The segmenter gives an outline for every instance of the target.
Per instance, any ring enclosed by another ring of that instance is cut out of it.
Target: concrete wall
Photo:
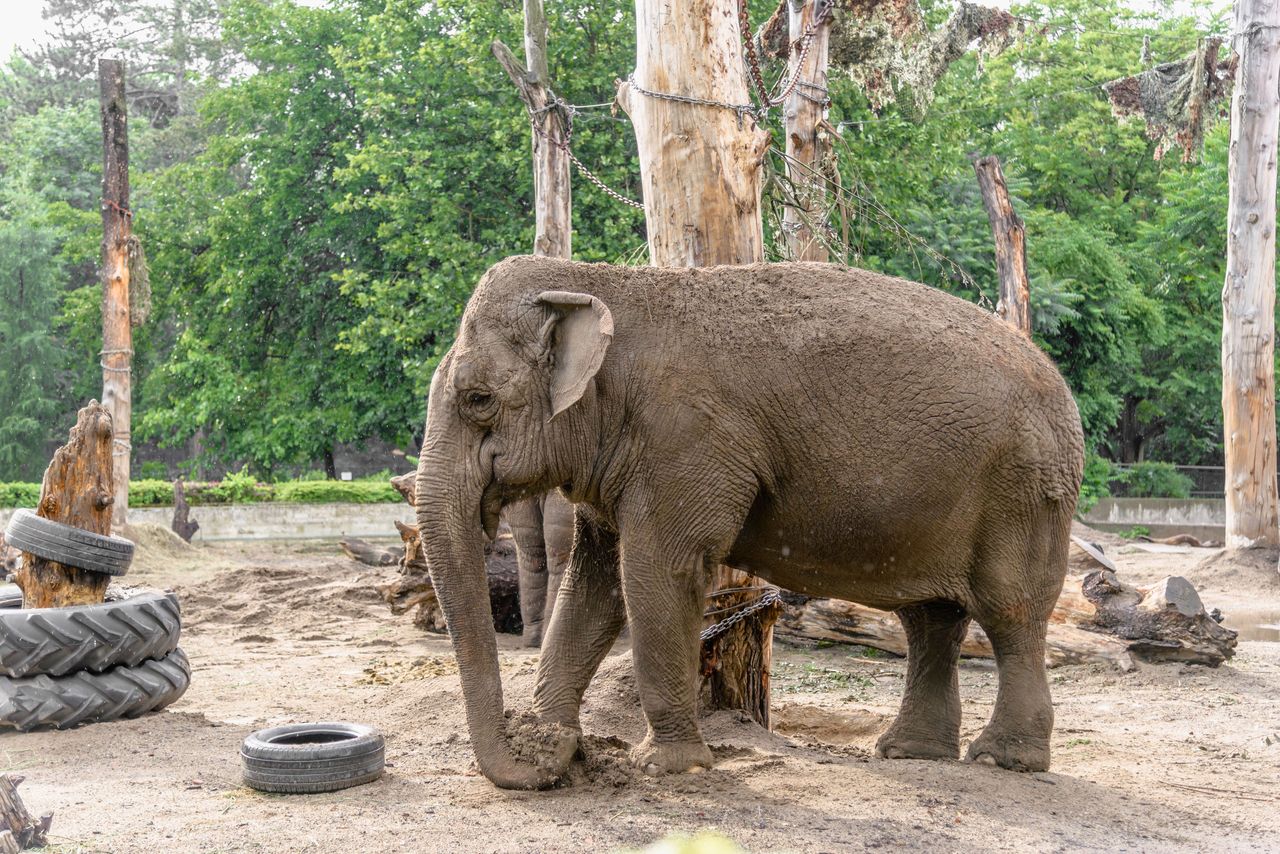
[[[1162,537],[1185,532],[1201,539],[1223,540],[1225,531],[1225,500],[1218,499],[1109,498],[1099,501],[1083,518],[1086,524],[1104,531],[1123,531],[1138,526],[1149,528],[1152,536]]]
[[[295,539],[338,539],[343,537],[376,538],[399,538],[394,525],[395,520],[413,523],[414,509],[406,504],[306,504],[264,503],[258,504],[199,506],[192,508],[191,515],[201,526],[192,541]],[[170,527],[173,508],[134,508],[129,510],[129,520]],[[0,528],[7,523],[13,511],[0,508]]]
[[[397,537],[394,520],[413,523],[414,509],[405,504],[302,504],[264,503],[258,504],[200,506],[192,507],[192,515],[201,525],[194,541],[277,539],[335,539],[351,536],[363,538]],[[1101,500],[1083,518],[1088,525],[1107,531],[1123,531],[1138,526],[1147,527],[1153,536],[1167,536],[1178,533],[1189,533],[1202,539],[1223,540],[1225,525],[1225,502],[1220,499],[1168,499],[1110,498]],[[134,508],[129,511],[130,520],[170,526],[173,508]],[[0,509],[0,527],[7,523],[12,510]]]

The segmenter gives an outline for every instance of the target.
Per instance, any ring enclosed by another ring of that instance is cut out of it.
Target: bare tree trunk
[[[650,259],[655,266],[704,266],[753,263],[763,260],[763,236],[760,209],[761,161],[771,138],[748,114],[721,107],[685,103],[646,95],[641,90],[744,106],[749,104],[739,28],[732,0],[636,0],[638,40],[635,85],[625,81],[618,86],[617,100],[631,118],[636,134],[643,186]]]
[[[572,185],[568,154],[569,132],[566,115],[554,106],[548,108],[552,98],[547,55],[547,23],[541,0],[524,0],[524,43],[527,68],[521,66],[509,49],[500,41],[493,42],[491,50],[508,75],[533,118],[532,147],[535,205],[535,226],[534,255],[572,258]],[[559,575],[572,543],[572,525],[548,525],[545,520],[572,518],[572,507],[557,489],[545,495],[538,515],[543,519],[541,549],[522,548],[520,538],[516,538],[522,588],[520,605],[527,611],[524,627],[527,643],[538,644],[553,614]],[[552,554],[562,562],[553,570]]]
[[[761,162],[771,137],[745,111],[660,97],[652,93],[743,106],[750,104],[738,18],[731,0],[637,0],[637,63],[633,79],[618,86],[617,100],[631,118],[636,134],[642,176],[650,260],[654,265],[673,267],[755,263],[763,260],[763,237],[760,207]],[[766,727],[769,719],[768,673],[776,608],[768,608],[737,624],[711,644],[703,645],[703,671],[707,676],[711,708],[743,708]],[[711,584],[716,589],[761,587],[761,582],[721,566]],[[761,595],[756,588],[716,597],[717,609],[749,604]]]
[[[36,513],[41,517],[99,534],[109,534],[111,530],[111,507],[113,503],[113,436],[111,415],[95,401],[79,411],[76,425],[71,429],[67,444],[57,450],[45,472]],[[24,607],[47,608],[101,603],[112,576],[68,566],[26,552],[15,579],[23,592]]]
[[[127,522],[131,445],[131,386],[132,334],[129,297],[130,274],[129,243],[132,232],[132,213],[129,208],[128,153],[124,66],[121,60],[99,59],[100,103],[103,138],[103,188],[102,215],[104,234],[102,249],[102,314],[103,334],[102,357],[103,381],[102,404],[111,415],[114,434],[112,453],[115,488],[112,521],[118,528]]]
[[[1232,100],[1227,241],[1227,268],[1222,296],[1223,310],[1222,356],[1226,499],[1226,546],[1232,550],[1280,545],[1278,530],[1274,360],[1276,150],[1280,105],[1280,2],[1276,0],[1236,0],[1234,26],[1238,63]]]
[[[809,222],[826,214],[825,183],[821,177],[824,163],[831,155],[831,140],[824,128],[827,115],[827,77],[830,22],[830,17],[815,30],[808,52],[793,48],[788,57],[788,79],[798,81],[785,105],[785,121],[787,170],[797,203],[805,209]],[[788,206],[784,213],[784,226],[792,260],[826,262],[830,259],[827,245],[815,235],[795,206]],[[829,0],[792,0],[788,3],[789,19],[789,36],[793,46],[797,45],[817,18],[820,4]]]
[[[997,310],[1001,317],[1027,337],[1031,337],[1031,320],[1029,286],[1026,266],[1024,225],[1013,208],[999,159],[993,155],[975,159],[974,166],[985,207],[993,234],[1000,294]]]
[[[532,145],[535,201],[535,229],[534,254],[566,258],[571,257],[572,207],[570,164],[566,151],[568,140],[564,114],[553,106],[549,108],[550,99],[547,54],[547,24],[541,0],[524,0],[525,26],[524,40],[527,68],[521,65],[510,50],[500,41],[493,42],[491,50],[516,87],[519,95],[533,117]]]

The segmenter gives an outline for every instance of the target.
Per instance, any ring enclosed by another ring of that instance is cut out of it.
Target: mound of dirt
[[[1216,587],[1237,590],[1247,590],[1268,594],[1280,595],[1280,573],[1278,569],[1279,549],[1255,549],[1239,552],[1221,551],[1202,560],[1186,575],[1195,584],[1211,584]]]
[[[119,535],[135,543],[135,550],[131,569],[147,571],[164,571],[175,561],[188,560],[198,551],[170,530],[159,525],[151,523],[137,523],[124,525]]]

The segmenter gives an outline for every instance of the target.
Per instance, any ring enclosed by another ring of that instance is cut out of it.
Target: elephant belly
[[[872,607],[890,609],[915,602],[942,599],[964,602],[968,597],[968,579],[974,533],[954,518],[959,514],[930,512],[928,507],[898,514],[877,509],[840,508],[838,512],[822,513],[811,507],[798,514],[772,512],[769,507],[756,506],[725,561],[783,588],[808,595],[847,599]]]

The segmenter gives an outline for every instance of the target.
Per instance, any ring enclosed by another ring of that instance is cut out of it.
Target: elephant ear
[[[538,296],[537,302],[551,308],[553,313],[543,328],[544,345],[551,356],[551,373],[550,394],[554,418],[579,400],[602,363],[613,336],[614,329],[612,314],[603,302],[588,294],[558,291],[545,291]]]

